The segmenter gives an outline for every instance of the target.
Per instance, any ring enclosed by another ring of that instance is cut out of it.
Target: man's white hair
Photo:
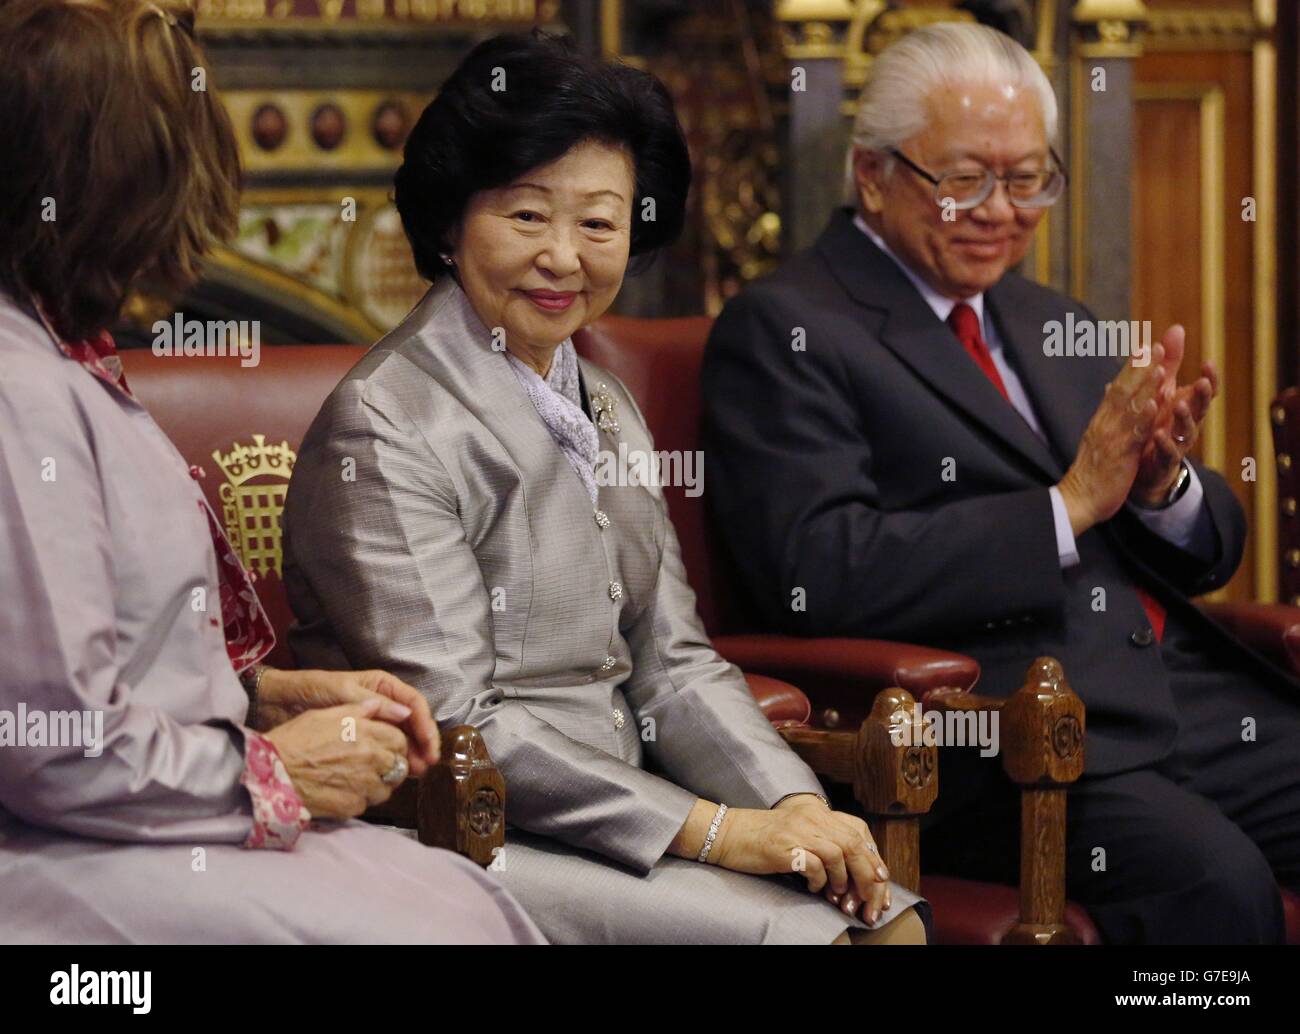
[[[1037,93],[1048,142],[1056,142],[1058,115],[1057,103],[1051,84],[1031,54],[1010,36],[983,25],[967,22],[941,22],[913,30],[886,49],[872,61],[861,93],[845,165],[844,189],[846,201],[857,207],[858,195],[853,166],[854,149],[887,150],[895,148],[926,129],[929,115],[927,100],[935,90],[979,83],[1016,86]]]

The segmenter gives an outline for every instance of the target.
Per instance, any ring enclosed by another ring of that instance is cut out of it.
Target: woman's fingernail
[[[390,713],[400,720],[404,720],[410,716],[412,712],[408,706],[394,702],[390,702],[389,707]]]
[[[875,871],[878,878],[882,881],[889,880],[889,875],[888,870],[883,865],[877,867]]]

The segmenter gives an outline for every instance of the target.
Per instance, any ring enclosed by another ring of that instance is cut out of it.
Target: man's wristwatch
[[[1191,469],[1184,459],[1180,464],[1180,470],[1165,500],[1156,505],[1150,505],[1134,500],[1132,505],[1143,510],[1162,510],[1171,506],[1180,499],[1186,490],[1190,479]]]

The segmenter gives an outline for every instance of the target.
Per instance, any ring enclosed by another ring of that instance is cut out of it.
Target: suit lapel
[[[1005,278],[985,294],[986,307],[997,326],[1002,345],[1008,354],[1034,407],[1036,416],[1048,438],[1061,471],[1073,461],[1082,434],[1092,416],[1097,400],[1091,399],[1088,392],[1079,390],[1077,379],[1082,370],[1072,365],[1076,360],[1048,356],[1043,353],[1044,321],[1061,318],[1061,312],[1038,309],[1018,296],[1013,283]]]
[[[881,343],[948,402],[969,416],[1040,473],[1059,480],[1060,467],[1046,446],[975,364],[945,323],[940,320],[894,262],[854,225],[849,209],[839,209],[817,245],[842,288],[859,304],[881,311],[886,317],[879,333]]]

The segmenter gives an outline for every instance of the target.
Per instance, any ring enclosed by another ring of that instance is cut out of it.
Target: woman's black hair
[[[530,170],[558,159],[574,146],[588,139],[626,147],[632,157],[635,179],[629,256],[648,255],[673,242],[681,232],[691,175],[689,153],[667,88],[653,75],[619,63],[599,61],[581,54],[568,38],[536,30],[497,35],[474,47],[425,109],[406,142],[403,163],[395,177],[395,201],[420,274],[431,281],[450,271],[439,255],[451,251],[449,234],[459,225],[472,193],[506,185]]]

